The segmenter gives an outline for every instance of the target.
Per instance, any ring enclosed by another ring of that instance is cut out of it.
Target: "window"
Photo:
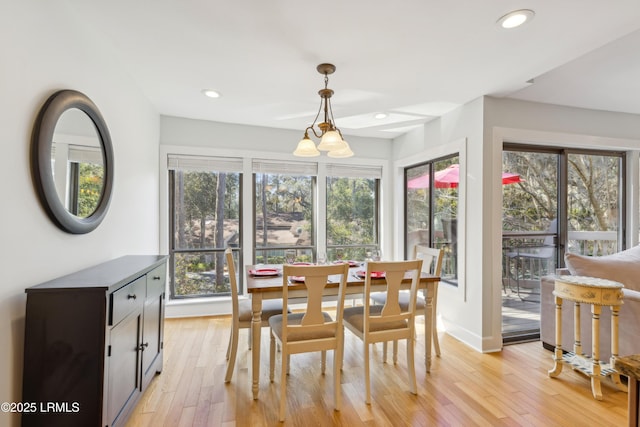
[[[329,260],[346,259],[362,260],[366,258],[371,258],[371,252],[379,248],[379,219],[378,210],[379,186],[381,171],[379,167],[363,167],[335,165],[327,165],[326,190],[326,229],[327,255]]]
[[[93,214],[97,207],[102,194],[104,170],[101,148],[88,146],[82,146],[60,143],[56,143],[52,148],[52,170],[59,198],[63,201],[69,212],[81,218],[86,218]],[[60,163],[57,167],[56,161]]]
[[[262,160],[254,160],[253,165],[254,178],[255,222],[254,254],[255,262],[264,264],[283,263],[285,249],[294,249],[296,253],[295,257],[297,262],[312,262],[314,258],[315,240],[315,209],[314,205],[317,168],[316,163],[290,163]]]
[[[168,154],[169,216],[170,298],[211,297],[229,295],[229,283],[224,261],[224,249],[232,247],[238,267],[247,264],[282,264],[285,260],[285,254],[295,250],[295,262],[317,262],[319,249],[330,262],[339,258],[361,260],[373,256],[380,246],[379,202],[382,166],[326,164],[313,162],[252,159],[221,157]],[[244,201],[251,200],[252,223],[243,223],[249,216],[247,211],[243,214],[242,182],[248,182],[246,174],[251,171],[251,197],[245,196]],[[251,248],[243,248],[243,230],[250,230]],[[244,275],[240,274],[240,288]]]
[[[422,244],[437,248],[442,248],[444,252],[441,277],[442,281],[457,285],[458,276],[457,271],[457,221],[459,173],[458,169],[459,155],[447,156],[449,157],[434,160],[418,165],[405,168],[405,243],[405,258],[413,257],[413,249],[416,244]]]
[[[228,275],[225,270],[224,251],[227,247],[232,247],[238,258],[241,253],[241,181],[242,159],[228,158],[210,158],[190,156],[178,156],[170,155],[169,160],[170,225],[170,295],[172,299],[221,295],[228,295],[230,291]]]
[[[624,239],[625,188],[624,153],[594,150],[562,149],[505,144],[503,163],[506,171],[519,173],[524,182],[517,186],[505,186],[503,193],[504,212],[503,217],[503,231],[508,232],[527,232],[548,230],[549,223],[557,218],[558,230],[553,232],[558,235],[558,263],[561,267],[565,251],[588,255],[605,255],[617,252],[626,247]]]

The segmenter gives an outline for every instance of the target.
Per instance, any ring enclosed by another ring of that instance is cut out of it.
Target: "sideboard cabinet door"
[[[141,326],[142,311],[138,310],[110,330],[110,340],[111,354],[108,358],[109,370],[107,403],[108,401],[107,413],[108,425],[116,425],[120,416],[125,416],[128,408],[140,391],[140,373],[139,352],[138,348]]]
[[[164,265],[155,269],[146,275],[146,295],[144,309],[144,320],[142,334],[142,344],[141,348],[142,362],[142,387],[145,389],[156,373],[161,373],[163,363],[162,359],[163,339],[165,284],[166,284],[166,269]]]

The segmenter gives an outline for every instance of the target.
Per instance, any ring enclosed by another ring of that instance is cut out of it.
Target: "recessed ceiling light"
[[[534,10],[524,9],[519,10],[513,11],[505,15],[498,19],[497,23],[503,28],[508,29],[515,28],[531,20],[535,14]]]
[[[201,92],[206,96],[212,98],[218,98],[221,96],[220,93],[214,90],[208,89],[206,89]]]
[[[376,113],[374,116],[375,119],[380,120],[384,119],[388,117],[389,116],[385,113],[379,112],[381,113]]]

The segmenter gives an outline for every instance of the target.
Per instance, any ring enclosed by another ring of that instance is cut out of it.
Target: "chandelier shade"
[[[315,143],[306,135],[298,144],[296,149],[293,154],[300,157],[315,157],[320,155],[320,151],[316,147]]]
[[[328,88],[328,75],[334,73],[336,68],[333,64],[324,63],[317,66],[317,71],[324,76],[325,87],[318,92],[321,99],[319,110],[312,124],[305,129],[304,137],[298,144],[293,154],[302,157],[314,157],[320,155],[320,151],[325,151],[329,157],[338,158],[345,158],[355,155],[343,138],[341,132],[335,125],[330,100],[334,92]],[[316,146],[314,142],[309,137],[309,130],[316,138],[320,139],[320,143]],[[318,132],[316,129],[316,124],[321,113],[324,113],[323,121],[317,124]]]
[[[337,131],[329,131],[324,133],[321,138],[320,143],[317,148],[321,151],[330,151],[337,150],[345,148],[345,143],[342,139],[340,135]]]
[[[345,147],[340,149],[330,151],[327,153],[328,157],[335,158],[347,158],[353,156],[354,154],[347,142],[343,140],[344,141],[342,141]]]

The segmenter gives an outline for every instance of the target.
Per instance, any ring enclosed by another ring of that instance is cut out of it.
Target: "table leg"
[[[611,305],[611,351],[610,366],[614,367],[616,358],[618,358],[619,346],[619,314],[620,306],[616,305]],[[611,378],[614,383],[619,390],[624,391],[628,391],[627,386],[622,383],[620,378],[620,374],[616,372],[611,374]]]
[[[262,305],[262,295],[258,292],[252,294],[252,310],[253,314],[252,321],[252,391],[254,400],[258,399],[260,368],[260,347],[262,323],[261,319]]]
[[[433,305],[434,283],[431,282],[426,285],[426,298],[424,318],[425,318],[425,355],[426,373],[430,372],[431,360],[431,355],[432,351],[431,349],[434,324],[433,319]]]
[[[581,329],[580,325],[581,319],[581,305],[577,301],[574,305],[574,353],[577,355],[582,356],[583,354],[581,340]]]
[[[561,297],[555,296],[556,310],[556,328],[555,333],[556,345],[554,353],[554,367],[550,370],[548,372],[549,377],[556,377],[561,373],[563,365],[562,360],[563,360],[562,343],[562,307],[563,301]]]
[[[601,311],[601,305],[592,304],[591,308],[592,316],[592,366],[591,385],[593,397],[597,400],[602,400],[602,395],[600,379],[601,371],[599,345],[599,322]]]

